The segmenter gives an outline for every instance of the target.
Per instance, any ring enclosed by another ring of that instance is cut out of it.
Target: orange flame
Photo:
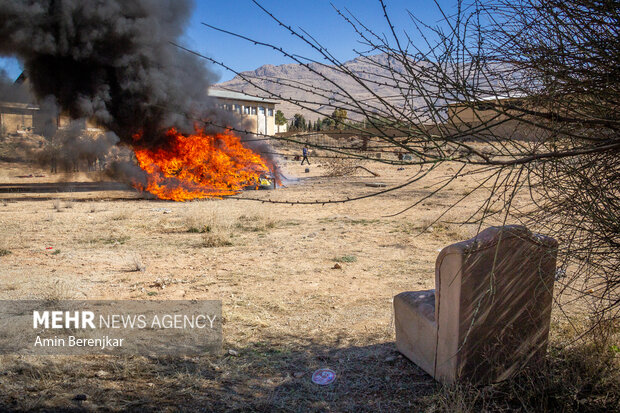
[[[147,174],[147,185],[135,182],[133,186],[140,190],[146,190],[161,199],[183,201],[199,198],[218,198],[235,194],[248,186],[257,186],[261,175],[270,172],[260,155],[243,146],[239,137],[231,133],[221,133],[214,135],[207,135],[201,129],[189,136],[180,133],[172,127],[166,133],[166,144],[162,147],[152,149],[139,146],[141,135],[134,136],[135,145],[134,152],[139,165]]]

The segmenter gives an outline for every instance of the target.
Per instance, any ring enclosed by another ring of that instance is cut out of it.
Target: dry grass
[[[40,298],[46,301],[50,302],[54,302],[64,300],[68,300],[77,298],[77,294],[75,289],[70,283],[65,280],[61,279],[55,279],[47,283],[42,293]]]
[[[457,239],[465,240],[475,236],[475,229],[471,226],[465,226],[446,222],[441,220],[436,222],[434,218],[424,218],[420,220],[412,222],[406,222],[400,225],[396,230],[413,235],[430,234],[430,236],[439,240],[446,239],[452,240]]]
[[[227,343],[226,349],[235,348],[233,352],[192,358],[174,357],[40,357],[16,358],[2,355],[5,375],[11,379],[0,384],[7,406],[19,406],[25,409],[51,409],[71,406],[71,398],[77,393],[88,393],[86,408],[94,410],[142,410],[204,411],[204,405],[215,411],[346,411],[507,412],[518,411],[607,412],[616,411],[620,396],[618,365],[609,352],[586,343],[569,347],[553,348],[544,366],[537,370],[524,371],[513,380],[488,386],[473,386],[465,384],[444,387],[436,383],[415,366],[397,353],[391,344],[342,345],[334,341],[298,345],[294,337],[286,337],[287,341],[267,340],[232,347]],[[327,366],[337,372],[337,380],[333,385],[322,387],[314,385],[310,380],[313,370]],[[31,399],[11,399],[11,395],[17,395],[26,385],[31,392],[45,396]],[[68,386],[67,377],[75,383]]]
[[[234,217],[225,214],[220,211],[218,206],[208,204],[199,206],[194,206],[187,211],[183,217],[185,232],[192,234],[201,233],[200,241],[197,246],[207,248],[214,248],[234,245],[232,239],[235,226],[235,222]]]
[[[263,232],[267,231],[276,227],[277,221],[275,220],[267,214],[263,213],[253,213],[255,214],[248,215],[242,214],[238,219],[236,223],[236,227],[242,231],[259,232]]]
[[[353,255],[344,255],[346,256],[338,257],[334,258],[333,260],[334,262],[343,263],[350,263],[355,262],[357,261],[357,257]]]
[[[601,365],[584,363],[581,371],[570,354],[598,354],[593,350],[563,347],[564,338],[555,337],[544,380],[533,374],[513,382],[511,387],[444,389],[413,364],[396,353],[391,298],[400,291],[434,288],[434,264],[439,249],[472,236],[474,230],[449,223],[471,212],[475,203],[455,207],[455,217],[445,217],[429,231],[424,231],[459,194],[456,190],[395,217],[386,217],[430,192],[429,182],[421,182],[384,197],[352,203],[320,206],[280,205],[234,200],[171,203],[152,200],[132,200],[134,192],[53,194],[60,208],[50,208],[50,197],[43,201],[17,194],[0,194],[8,203],[0,209],[0,248],[12,252],[0,258],[0,298],[93,299],[170,299],[218,299],[223,301],[224,353],[197,357],[62,357],[0,356],[0,410],[78,411],[71,398],[80,393],[89,395],[83,409],[109,411],[433,411],[462,408],[531,410],[538,400],[544,410],[574,410],[568,399],[582,410],[608,407],[616,388],[608,386],[613,375]],[[331,178],[315,165],[307,175],[297,163],[291,163],[286,176],[302,176],[306,180],[275,191],[258,191],[247,194],[262,199],[296,200],[337,199],[373,190],[363,184],[376,178],[365,176]],[[396,166],[372,165],[388,185],[397,184],[417,170],[398,171]],[[309,381],[313,370],[323,367],[333,368],[339,376],[333,386],[319,387]],[[450,171],[438,168],[427,180],[440,183]],[[10,170],[5,179],[31,172]],[[515,394],[531,394],[519,405]],[[73,209],[62,206],[66,199],[74,199]],[[475,187],[475,182],[467,178],[462,187]],[[578,314],[581,309],[573,303],[568,310]],[[343,262],[341,270],[332,270],[335,261]],[[546,402],[554,397],[565,402]],[[594,383],[596,369],[602,373]],[[552,394],[543,400],[542,391]]]
[[[130,212],[126,210],[122,210],[114,213],[110,216],[110,220],[115,221],[122,221],[126,220],[130,218],[131,214]]]
[[[87,237],[80,240],[83,243],[91,245],[95,245],[100,244],[114,246],[119,246],[124,244],[132,238],[128,235],[113,234],[104,236],[100,235],[92,234]]]
[[[139,254],[135,254],[131,256],[129,264],[128,269],[127,271],[132,272],[143,272],[147,269],[143,262]]]
[[[229,237],[225,234],[220,232],[211,231],[203,234],[202,237],[201,246],[207,248],[212,248],[228,246],[232,246],[233,244]]]
[[[541,411],[582,412],[607,412],[616,411],[620,405],[620,366],[619,353],[614,346],[620,338],[618,327],[608,326],[597,326],[595,331],[576,343],[570,345],[552,342],[546,362],[537,368],[523,371],[511,380],[483,387],[461,384],[443,387],[440,391],[427,398],[427,411],[449,412],[499,412],[526,411],[537,412]],[[574,339],[574,332],[563,339]]]
[[[186,214],[184,218],[185,222],[186,230],[189,233],[206,233],[210,232],[215,229],[219,222],[216,213],[213,211],[200,211],[192,210]]]

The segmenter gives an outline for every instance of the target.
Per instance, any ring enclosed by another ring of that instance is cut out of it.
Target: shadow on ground
[[[0,199],[7,202],[30,201],[47,201],[69,196],[71,200],[77,202],[82,201],[103,200],[107,199],[116,201],[121,200],[152,199],[155,197],[147,193],[138,192],[134,188],[127,184],[118,182],[83,182],[61,181],[63,182],[39,183],[0,183],[0,194],[5,194],[5,197],[0,197]],[[95,197],[94,193],[100,193]]]
[[[51,183],[6,183],[0,184],[0,193],[55,193],[78,192],[115,191],[122,191],[133,190],[128,184],[113,182],[53,182]]]
[[[310,343],[289,348],[285,339],[277,342],[257,343],[235,349],[232,356],[227,350],[221,355],[192,358],[174,357],[161,358],[92,356],[88,357],[16,357],[11,360],[4,360],[0,392],[0,411],[82,411],[86,410],[109,411],[288,411],[415,411],[421,408],[422,398],[435,392],[439,387],[433,380],[415,365],[398,354],[393,343],[387,343],[364,346],[335,347]],[[337,380],[331,385],[320,386],[311,382],[312,371],[324,367],[333,369],[337,374]],[[86,394],[88,399],[79,406],[72,399],[78,394]]]

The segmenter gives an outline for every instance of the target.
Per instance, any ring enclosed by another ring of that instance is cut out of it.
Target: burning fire
[[[237,193],[245,187],[258,185],[261,175],[269,173],[269,169],[260,155],[245,147],[237,136],[231,133],[221,133],[207,136],[201,129],[188,136],[180,133],[172,127],[166,133],[166,143],[163,147],[153,148],[140,147],[141,134],[133,137],[136,142],[134,152],[140,167],[147,173],[147,184],[133,183],[137,189],[148,191],[161,199],[184,201],[199,198],[219,198]]]

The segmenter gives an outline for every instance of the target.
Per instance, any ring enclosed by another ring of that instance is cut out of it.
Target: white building
[[[278,102],[273,100],[247,95],[237,92],[214,89],[208,89],[208,95],[217,99],[219,106],[224,109],[235,112],[252,121],[253,128],[251,132],[261,135],[273,135],[276,133],[275,116],[275,106]]]
[[[33,104],[27,103],[5,102],[0,102],[0,133],[5,133],[9,134],[27,131],[32,131],[35,127],[36,120],[35,118],[39,107]]]

